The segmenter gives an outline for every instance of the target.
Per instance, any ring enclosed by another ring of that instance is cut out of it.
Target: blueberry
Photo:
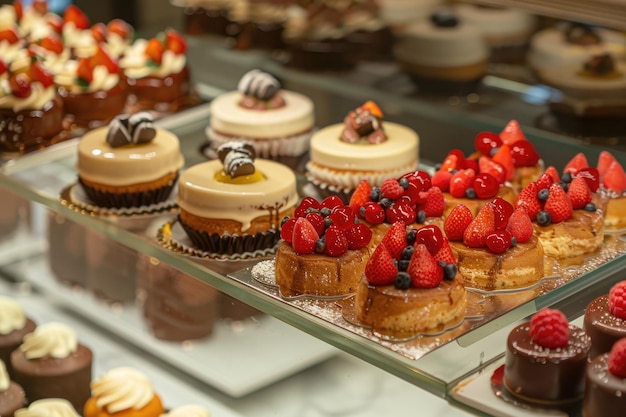
[[[413,245],[414,244],[416,239],[417,231],[416,229],[412,229],[408,231],[406,235],[407,242],[409,245]]]
[[[562,181],[561,182],[560,180],[559,185],[565,192],[567,192],[569,187],[569,183]]]
[[[404,248],[401,253],[401,259],[404,260],[410,260],[412,255],[413,255],[415,249],[414,248],[412,245],[409,245]]]
[[[517,245],[517,238],[515,236],[511,236],[511,246],[513,247]]]
[[[422,224],[424,224],[426,220],[426,214],[424,210],[419,210],[417,213],[416,219],[417,223]]]
[[[411,284],[411,279],[409,274],[405,272],[400,272],[396,275],[395,282],[395,287],[399,289],[406,289],[410,288]]]
[[[331,209],[327,207],[325,207],[320,210],[320,214],[324,217],[326,217],[331,213]]]
[[[498,147],[493,147],[490,151],[489,156],[492,157],[498,152],[500,148]]]
[[[320,253],[324,253],[326,248],[326,246],[325,237],[323,236],[316,240],[315,247],[315,252]]]
[[[474,189],[471,187],[467,189],[466,188],[465,194],[467,198],[472,199],[476,198],[476,194]]]
[[[537,197],[540,201],[545,201],[548,199],[549,195],[549,189],[547,188],[543,188],[538,192]]]
[[[283,217],[280,224],[281,226],[281,227],[291,218],[288,216],[284,216],[286,217]]]
[[[362,205],[359,209],[359,213],[362,218],[366,217],[365,216],[365,207],[363,206]]]
[[[333,223],[331,218],[329,217],[324,217],[324,229],[325,229],[332,225]]]
[[[550,224],[551,222],[551,217],[550,213],[544,210],[542,210],[538,212],[536,216],[536,220],[539,225],[545,226]]]
[[[451,263],[450,264],[446,264],[444,268],[443,269],[444,275],[444,279],[447,280],[453,280],[457,273],[457,267],[455,264]]]
[[[572,180],[572,176],[571,172],[564,172],[561,177],[561,182],[567,183],[569,184]]]
[[[458,26],[459,22],[457,18],[451,11],[445,10],[441,10],[431,15],[430,19],[433,24],[438,27],[443,28],[453,28]]]
[[[409,181],[408,179],[403,177],[399,181],[399,185],[405,190],[407,189],[409,185]]]
[[[320,210],[313,207],[308,207],[306,210],[307,215],[309,213],[319,213],[320,211]]]
[[[436,163],[438,164],[435,164],[434,168],[435,172],[440,170],[442,166],[442,164],[440,163]]]
[[[588,203],[584,206],[584,210],[587,211],[591,212],[595,212],[597,209],[596,205],[592,202],[589,203]]]
[[[385,208],[389,208],[393,203],[393,200],[389,198],[383,198],[380,200],[380,204]]]
[[[380,198],[380,191],[379,187],[372,187],[372,189],[370,193],[370,200],[374,202],[378,202]]]
[[[398,271],[407,271],[410,260],[401,260],[397,263],[397,267]]]

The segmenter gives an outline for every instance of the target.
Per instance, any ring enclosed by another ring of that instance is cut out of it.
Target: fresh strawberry
[[[545,174],[549,175],[552,179],[552,183],[558,183],[560,180],[560,176],[557,170],[554,166],[550,165],[545,169],[544,174]]]
[[[611,288],[609,292],[608,299],[608,305],[610,313],[614,316],[621,319],[626,320],[626,281],[620,281]]]
[[[314,252],[317,240],[319,236],[314,227],[309,221],[302,217],[296,219],[293,229],[292,245],[294,250],[299,254],[310,254]]]
[[[568,320],[563,313],[555,309],[543,308],[530,318],[530,336],[534,343],[544,348],[555,349],[568,345],[570,332]]]
[[[343,206],[344,205],[342,201],[339,197],[335,195],[331,195],[331,196],[325,198],[320,204],[322,208],[327,208],[332,209],[339,206]]]
[[[289,218],[285,220],[283,220],[281,227],[281,238],[290,244],[292,243],[293,235],[293,230],[296,222],[296,218]]]
[[[437,253],[443,245],[445,238],[441,230],[438,226],[434,225],[426,225],[416,230],[415,240],[414,245],[423,244],[427,247],[431,254]]]
[[[163,49],[163,45],[157,38],[153,38],[148,41],[144,53],[148,60],[152,62],[153,64],[160,65],[162,61]]]
[[[54,53],[59,54],[63,53],[64,47],[62,41],[60,37],[54,34],[49,34],[40,41],[40,45],[45,49]]]
[[[319,236],[323,235],[325,230],[325,226],[326,226],[324,217],[318,212],[309,212],[303,217],[306,219],[312,224]]]
[[[456,198],[461,198],[466,197],[466,190],[472,187],[473,181],[476,174],[473,170],[469,169],[464,169],[466,170],[461,170],[455,173],[450,181],[450,187],[449,191],[452,196]]]
[[[508,145],[511,147],[511,156],[515,167],[527,167],[536,165],[539,161],[539,156],[533,144],[529,141],[518,141]]]
[[[562,172],[568,172],[574,175],[580,170],[589,166],[585,154],[581,152],[577,154],[568,162]]]
[[[511,247],[512,243],[512,235],[508,231],[504,230],[498,230],[486,236],[486,245],[488,249],[492,252],[496,254],[504,253],[506,251]]]
[[[503,184],[506,180],[506,171],[504,167],[500,164],[492,160],[490,157],[483,156],[478,159],[479,172],[484,172],[489,174],[493,176],[498,182],[498,184]]]
[[[23,11],[24,9],[23,4],[21,0],[15,0],[13,3],[14,11],[15,9],[16,17],[18,22],[21,21],[21,20],[23,16]]]
[[[532,221],[534,220],[538,212],[542,210],[541,204],[537,197],[538,189],[537,185],[534,181],[533,183],[529,183],[526,187],[522,189],[516,199],[515,206],[524,208],[528,214]]]
[[[108,30],[105,24],[100,22],[95,24],[91,27],[91,32],[94,39],[99,43],[106,42],[108,34]]]
[[[408,225],[415,222],[417,214],[416,206],[410,200],[407,199],[403,200],[399,200],[395,202],[389,207],[385,209],[385,214],[387,222],[392,223],[398,222],[402,222],[403,224]]]
[[[497,152],[493,155],[492,159],[496,162],[503,166],[506,174],[505,178],[508,182],[512,179],[515,173],[515,168],[511,154],[511,150],[510,146],[505,144],[501,146]]]
[[[407,272],[410,275],[412,286],[416,288],[434,288],[438,286],[443,279],[443,270],[428,250],[426,246],[422,244],[415,245],[415,250],[408,265]]]
[[[524,134],[517,120],[510,120],[500,134],[500,136],[504,144],[510,145],[519,141],[528,141]]]
[[[78,78],[83,82],[87,84],[91,83],[93,79],[93,69],[88,58],[81,58],[78,63],[76,74]]]
[[[470,209],[466,206],[462,204],[457,204],[444,220],[444,232],[450,241],[462,241],[465,230],[473,220],[473,215]]]
[[[383,223],[385,220],[385,211],[381,205],[374,202],[368,201],[361,207],[360,211],[360,215],[364,220],[373,225],[377,225]]]
[[[496,230],[505,229],[509,219],[515,208],[507,201],[500,197],[496,197],[494,200],[489,203],[494,206],[494,225]]]
[[[626,378],[626,338],[622,338],[615,342],[610,350],[607,363],[609,372],[613,375],[617,377],[622,379]]]
[[[519,243],[523,243],[531,239],[534,231],[531,219],[525,209],[521,207],[517,207],[513,212],[509,218],[506,229],[516,240]]]
[[[425,196],[424,203],[418,206],[418,210],[423,210],[427,218],[428,217],[438,217],[443,216],[445,209],[445,202],[443,194],[441,190],[437,187],[433,187],[425,192]]]
[[[552,184],[549,190],[549,195],[544,205],[544,208],[550,215],[552,223],[558,223],[568,219],[571,217],[573,209],[571,200],[567,194],[559,184]]]
[[[486,243],[486,239],[488,235],[495,231],[495,211],[492,205],[487,204],[481,208],[477,215],[468,226],[464,232],[463,241],[466,246],[471,247],[484,247]]]
[[[596,192],[599,187],[600,181],[600,177],[598,169],[592,167],[588,167],[580,170],[576,175],[576,176],[584,179],[591,192]]]
[[[310,196],[305,196],[301,201],[294,211],[294,217],[304,217],[309,211],[314,210],[316,211],[321,209],[320,203],[314,198]]]
[[[502,140],[498,134],[491,132],[486,131],[478,133],[475,138],[474,143],[476,150],[481,154],[485,156],[490,157],[493,149],[498,148],[503,144]]]
[[[125,40],[130,39],[133,31],[132,27],[126,22],[120,19],[113,19],[107,24],[107,28],[109,33],[115,33]]]
[[[17,73],[17,74],[10,76],[8,82],[10,91],[12,95],[18,98],[25,98],[29,96],[31,92],[31,81],[29,77],[24,73]]]
[[[440,170],[433,175],[432,180],[432,185],[439,188],[443,192],[449,191],[450,181],[453,175],[450,171]]]
[[[608,170],[612,162],[616,161],[613,155],[608,151],[601,151],[598,158],[597,168],[601,179],[604,176]]]
[[[451,151],[446,157],[443,162],[439,170],[440,171],[446,171],[450,172],[462,169],[462,165],[459,156]]]
[[[581,177],[577,176],[570,182],[567,193],[569,195],[572,205],[572,209],[580,209],[584,208],[587,203],[591,202],[591,192],[585,180]]]
[[[370,199],[371,187],[368,181],[364,178],[358,185],[350,198],[349,205],[352,210],[357,214],[360,212],[360,208]]]
[[[607,189],[616,193],[621,194],[626,188],[626,174],[621,164],[617,161],[613,161],[607,170],[602,179],[603,186]]]
[[[380,187],[381,197],[384,198],[388,198],[394,200],[400,197],[404,193],[404,189],[402,187],[396,179],[387,179],[383,181]]]
[[[397,267],[393,260],[392,256],[387,248],[384,244],[379,244],[375,249],[367,262],[365,270],[365,275],[368,282],[373,285],[389,285],[394,283],[396,276],[398,272]]]
[[[105,66],[110,74],[117,74],[119,71],[119,67],[117,62],[107,51],[103,44],[98,44],[97,48],[95,53],[91,59],[91,64],[94,68],[99,65]]]
[[[440,248],[437,252],[433,254],[433,256],[437,262],[445,262],[445,264],[457,264],[457,261],[453,253],[449,243],[448,239],[444,237],[443,242]]]
[[[64,12],[63,17],[65,23],[73,23],[77,29],[85,30],[89,28],[89,21],[87,17],[80,8],[72,4],[67,7]]]
[[[372,230],[368,226],[363,223],[357,223],[350,228],[344,231],[346,237],[348,241],[349,249],[353,250],[357,250],[367,246],[371,240],[372,234]]]
[[[18,34],[15,29],[11,28],[10,29],[0,30],[0,42],[4,41],[10,44],[14,44],[18,42],[20,40],[20,36]]]
[[[167,49],[173,52],[178,55],[186,54],[187,47],[186,43],[183,37],[179,33],[172,29],[166,30],[166,45]]]
[[[537,186],[537,189],[540,190],[545,188],[549,189],[552,184],[560,182],[558,180],[554,181],[552,176],[544,171],[544,173],[540,175],[536,182]]]
[[[31,63],[31,65],[29,68],[29,74],[31,81],[35,82],[39,82],[44,88],[48,88],[54,84],[54,78],[51,72],[41,65],[39,62],[36,61]]]
[[[393,258],[399,259],[403,249],[408,245],[406,235],[406,227],[404,223],[400,222],[396,222],[392,224],[380,243],[386,246]]]
[[[480,172],[475,176],[472,186],[475,192],[477,198],[481,199],[485,199],[495,197],[498,193],[500,189],[500,185],[496,179],[491,174],[484,172]]]
[[[334,257],[338,257],[342,255],[348,251],[349,247],[349,243],[343,231],[339,228],[333,225],[331,225],[326,229],[325,234],[325,242],[326,244],[324,253],[329,256]]]

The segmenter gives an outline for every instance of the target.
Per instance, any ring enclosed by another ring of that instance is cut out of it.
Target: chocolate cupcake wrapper
[[[88,199],[97,207],[109,209],[120,209],[133,208],[152,205],[161,203],[167,200],[177,182],[178,176],[167,185],[160,188],[139,193],[126,193],[122,194],[103,192],[86,185],[79,179],[79,183],[82,187]]]

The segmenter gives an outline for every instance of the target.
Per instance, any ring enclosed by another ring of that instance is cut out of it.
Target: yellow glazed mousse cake
[[[383,114],[375,103],[369,101],[346,116],[343,124],[335,124],[317,131],[312,137],[310,147],[310,161],[306,166],[308,180],[322,191],[337,193],[347,202],[351,193],[364,178],[373,186],[380,186],[386,178],[397,178],[408,172],[416,170],[419,160],[419,138],[416,132],[409,128],[392,122],[383,122]]]
[[[184,166],[184,159],[180,150],[178,137],[169,131],[153,128],[151,114],[144,112],[131,115],[121,115],[113,119],[108,127],[102,127],[89,132],[82,137],[78,145],[77,169],[79,180],[87,195],[97,206],[111,208],[139,207],[163,202],[168,198],[178,178],[179,170]]]
[[[372,328],[372,332],[395,338],[408,338],[423,333],[437,333],[461,323],[465,314],[466,294],[462,277],[457,271],[456,262],[448,244],[437,226],[425,226],[410,238],[406,228],[401,222],[392,225],[380,244],[375,249],[366,265],[365,272],[358,286],[354,301],[356,317],[359,323]]]
[[[239,82],[238,90],[225,93],[214,99],[211,104],[211,120],[206,132],[212,149],[216,149],[221,145],[230,141],[244,141],[252,144],[260,158],[276,160],[287,164],[295,168],[301,157],[307,152],[314,126],[314,104],[309,98],[299,93],[283,89],[276,78],[259,70],[252,70],[245,74]]]
[[[240,142],[228,142],[218,149],[220,159],[195,165],[184,172],[179,183],[177,201],[180,208],[180,221],[190,239],[199,249],[216,254],[230,255],[272,249],[280,238],[279,228],[281,218],[291,214],[298,200],[295,175],[291,169],[277,162],[261,159],[255,159],[254,149],[251,145]]]
[[[368,245],[372,236],[371,230],[364,224],[356,221],[356,215],[349,206],[344,205],[338,197],[330,196],[320,202],[311,197],[305,197],[295,210],[293,217],[283,219],[281,231],[282,239],[278,247],[275,263],[275,276],[281,295],[286,297],[304,295],[336,297],[348,295],[354,292],[364,270],[369,254]]]

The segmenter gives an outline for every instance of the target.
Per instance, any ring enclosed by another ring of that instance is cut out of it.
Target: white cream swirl
[[[80,58],[87,58],[92,56],[95,54],[97,47],[97,43],[90,30],[82,30],[77,28],[73,22],[69,22],[64,24],[62,33],[65,45],[72,49],[75,55]]]
[[[10,108],[15,112],[27,109],[41,109],[43,106],[54,98],[56,93],[56,89],[53,85],[45,89],[40,83],[36,82],[31,84],[31,93],[28,97],[20,98],[10,95],[0,96],[0,107],[5,109]],[[8,85],[0,85],[0,90],[10,91]]]
[[[193,404],[176,407],[166,414],[163,414],[159,417],[209,417],[212,415],[204,406]]]
[[[35,44],[31,44],[30,47],[41,60],[42,65],[49,70],[54,74],[58,74],[62,71],[65,64],[69,60],[70,54],[68,49],[65,47],[61,53],[57,53],[49,50],[39,45]]]
[[[147,65],[147,59],[144,53],[148,42],[146,39],[137,39],[129,49],[125,55],[120,61],[120,65],[124,70],[125,74],[129,77],[134,78],[142,78],[148,76],[165,77],[169,75],[178,73],[183,69],[186,64],[186,56],[183,54],[176,54],[168,49],[163,52],[161,65],[153,67]]]
[[[20,304],[14,300],[8,297],[0,297],[0,335],[6,335],[16,330],[23,329],[27,321],[24,311]]]
[[[80,417],[70,402],[64,399],[56,398],[44,399],[37,400],[31,403],[28,408],[23,408],[15,411],[14,416],[17,417]]]
[[[66,358],[72,353],[76,352],[78,345],[77,336],[74,330],[70,327],[64,324],[57,322],[51,322],[46,324],[40,325],[31,333],[25,335],[20,349],[24,354],[27,359],[37,359],[46,357],[57,358]]]
[[[4,392],[5,391],[9,388],[10,384],[10,378],[7,372],[6,367],[4,361],[0,360],[0,392]]]
[[[151,382],[147,376],[135,369],[128,367],[120,367],[110,370],[98,380],[91,383],[92,394],[96,399],[96,405],[101,409],[106,409],[111,414],[130,409],[140,410],[144,407],[151,401],[155,394]]]
[[[78,65],[78,61],[74,60],[68,60],[65,64],[60,72],[55,76],[55,82],[70,92],[81,93],[100,91],[108,91],[120,82],[119,74],[110,74],[106,66],[102,65],[97,65],[93,70],[93,77],[90,83],[85,86],[79,85],[76,81],[76,76]]]

